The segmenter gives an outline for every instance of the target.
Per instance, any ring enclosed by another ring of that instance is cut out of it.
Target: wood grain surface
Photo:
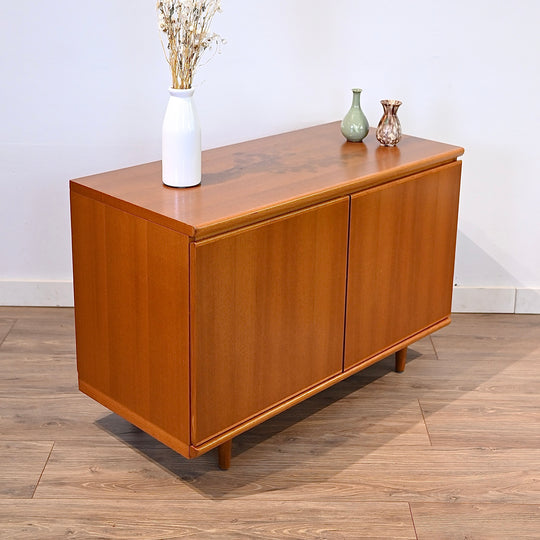
[[[257,503],[244,502],[240,505],[234,502],[198,501],[146,501],[143,508],[138,501],[119,501],[113,504],[98,501],[42,500],[38,501],[20,501],[9,508],[0,509],[0,522],[7,537],[15,539],[34,538],[47,539],[70,538],[139,538],[159,540],[185,538],[205,539],[210,538],[231,539],[259,538],[268,540],[292,538],[327,539],[359,538],[413,540],[415,536],[408,505],[404,503],[390,503],[383,505],[372,503],[337,502],[327,503],[307,502],[299,506],[297,502],[286,501]],[[66,515],[62,509],[67,507],[72,510]],[[27,522],[23,530],[20,526],[21,520]],[[219,514],[220,518],[216,520],[210,516]],[[351,515],[355,516],[355,521],[349,519]]]
[[[457,162],[367,191],[352,196],[351,209],[345,352],[345,369],[362,361],[377,352],[449,316],[450,312],[457,223],[461,162]]]
[[[422,539],[435,538],[439,540],[471,539],[478,540],[506,539],[519,540],[537,540],[540,536],[540,505],[514,504],[510,505],[498,504],[437,504],[411,503],[411,510],[413,514],[417,537]]]
[[[233,442],[233,466],[226,473],[216,467],[217,449],[190,461],[78,392],[75,359],[73,310],[56,308],[0,308],[0,328],[5,328],[0,350],[0,537],[23,539],[98,538],[355,538],[415,538],[420,540],[476,538],[488,540],[533,539],[540,537],[540,449],[535,427],[540,423],[539,408],[533,406],[540,392],[540,315],[453,315],[453,324],[409,347],[406,372],[394,373],[394,357],[389,357],[237,437]]]
[[[184,455],[193,457],[224,443],[232,437],[448,323],[457,215],[461,148],[406,136],[398,148],[383,148],[372,140],[361,144],[345,143],[334,123],[213,150],[205,153],[205,183],[192,189],[177,190],[155,183],[155,163],[71,182],[73,256],[79,389]]]
[[[111,205],[199,239],[331,199],[454,160],[464,152],[462,148],[404,135],[398,147],[388,148],[380,147],[372,131],[363,143],[347,143],[341,134],[338,121],[328,124],[214,149],[203,152],[202,185],[187,189],[177,189],[164,186],[161,180],[161,161],[78,179],[72,183],[72,189],[82,194],[88,194]]]
[[[209,438],[340,372],[342,367],[349,202],[347,197],[259,225],[197,243],[192,246],[191,271],[193,278],[191,299],[192,327],[192,370],[193,444],[197,445]]]
[[[190,441],[189,424],[189,254],[187,237],[72,191],[72,218],[74,289],[76,312],[77,358],[79,381],[81,390],[186,455]]]
[[[53,447],[53,441],[8,441],[0,443],[0,498],[19,498],[28,499],[33,497],[36,488],[41,474],[48,460]]]

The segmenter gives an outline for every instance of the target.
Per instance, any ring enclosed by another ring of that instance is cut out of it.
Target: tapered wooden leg
[[[399,373],[403,372],[405,369],[407,353],[407,347],[404,348],[400,350],[398,350],[395,354],[395,371]]]
[[[232,451],[232,439],[225,442],[218,447],[218,455],[219,469],[226,470],[230,468]]]

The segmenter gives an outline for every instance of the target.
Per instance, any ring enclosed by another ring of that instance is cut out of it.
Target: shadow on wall
[[[462,231],[458,230],[457,238],[456,259],[454,279],[454,289],[452,307],[453,312],[510,313],[540,313],[540,289],[527,288],[522,284],[496,260]],[[466,280],[461,277],[466,275]]]
[[[455,280],[455,285],[476,286],[514,287],[518,286],[515,277],[511,274],[497,261],[462,231],[458,229],[457,238]],[[461,275],[468,277],[466,279],[467,283],[463,285]]]

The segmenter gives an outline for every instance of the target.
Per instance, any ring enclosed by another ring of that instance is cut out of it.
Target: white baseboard
[[[494,288],[472,287],[454,287],[452,303],[452,312],[462,313],[467,312],[490,313],[514,313],[516,288]]]
[[[540,289],[525,288],[501,287],[486,288],[482,287],[463,287],[455,286],[453,292],[452,311],[458,313],[474,312],[479,313],[523,313],[540,314]]]
[[[521,313],[540,314],[540,289],[526,289],[516,289],[516,306],[515,313]]]
[[[0,280],[0,306],[53,306],[70,307],[74,305],[73,294],[73,285],[71,281],[14,281]]]
[[[456,286],[453,292],[452,311],[458,313],[472,312],[481,313],[521,313],[540,314],[540,289],[527,288],[483,287],[462,287]],[[0,280],[0,306],[51,306],[72,307],[74,303],[73,296],[73,285],[71,281],[14,281]]]

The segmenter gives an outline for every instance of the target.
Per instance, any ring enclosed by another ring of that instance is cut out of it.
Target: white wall
[[[381,117],[380,98],[401,98],[400,120],[406,133],[466,147],[455,280],[463,289],[457,295],[457,308],[493,310],[493,298],[506,298],[497,310],[513,311],[516,300],[526,310],[540,312],[540,168],[536,150],[540,123],[540,75],[538,67],[540,3],[535,0],[457,0],[451,3],[416,0],[314,2],[310,0],[223,0],[224,12],[215,19],[214,29],[228,40],[222,52],[198,71],[196,98],[203,129],[203,145],[207,148],[340,119],[350,106],[350,87],[363,87],[362,106],[372,125]],[[169,77],[157,30],[154,0],[96,0],[84,3],[68,1],[3,0],[0,5],[0,246],[0,304],[69,304],[71,273],[67,179],[159,159],[161,123],[168,96]]]

